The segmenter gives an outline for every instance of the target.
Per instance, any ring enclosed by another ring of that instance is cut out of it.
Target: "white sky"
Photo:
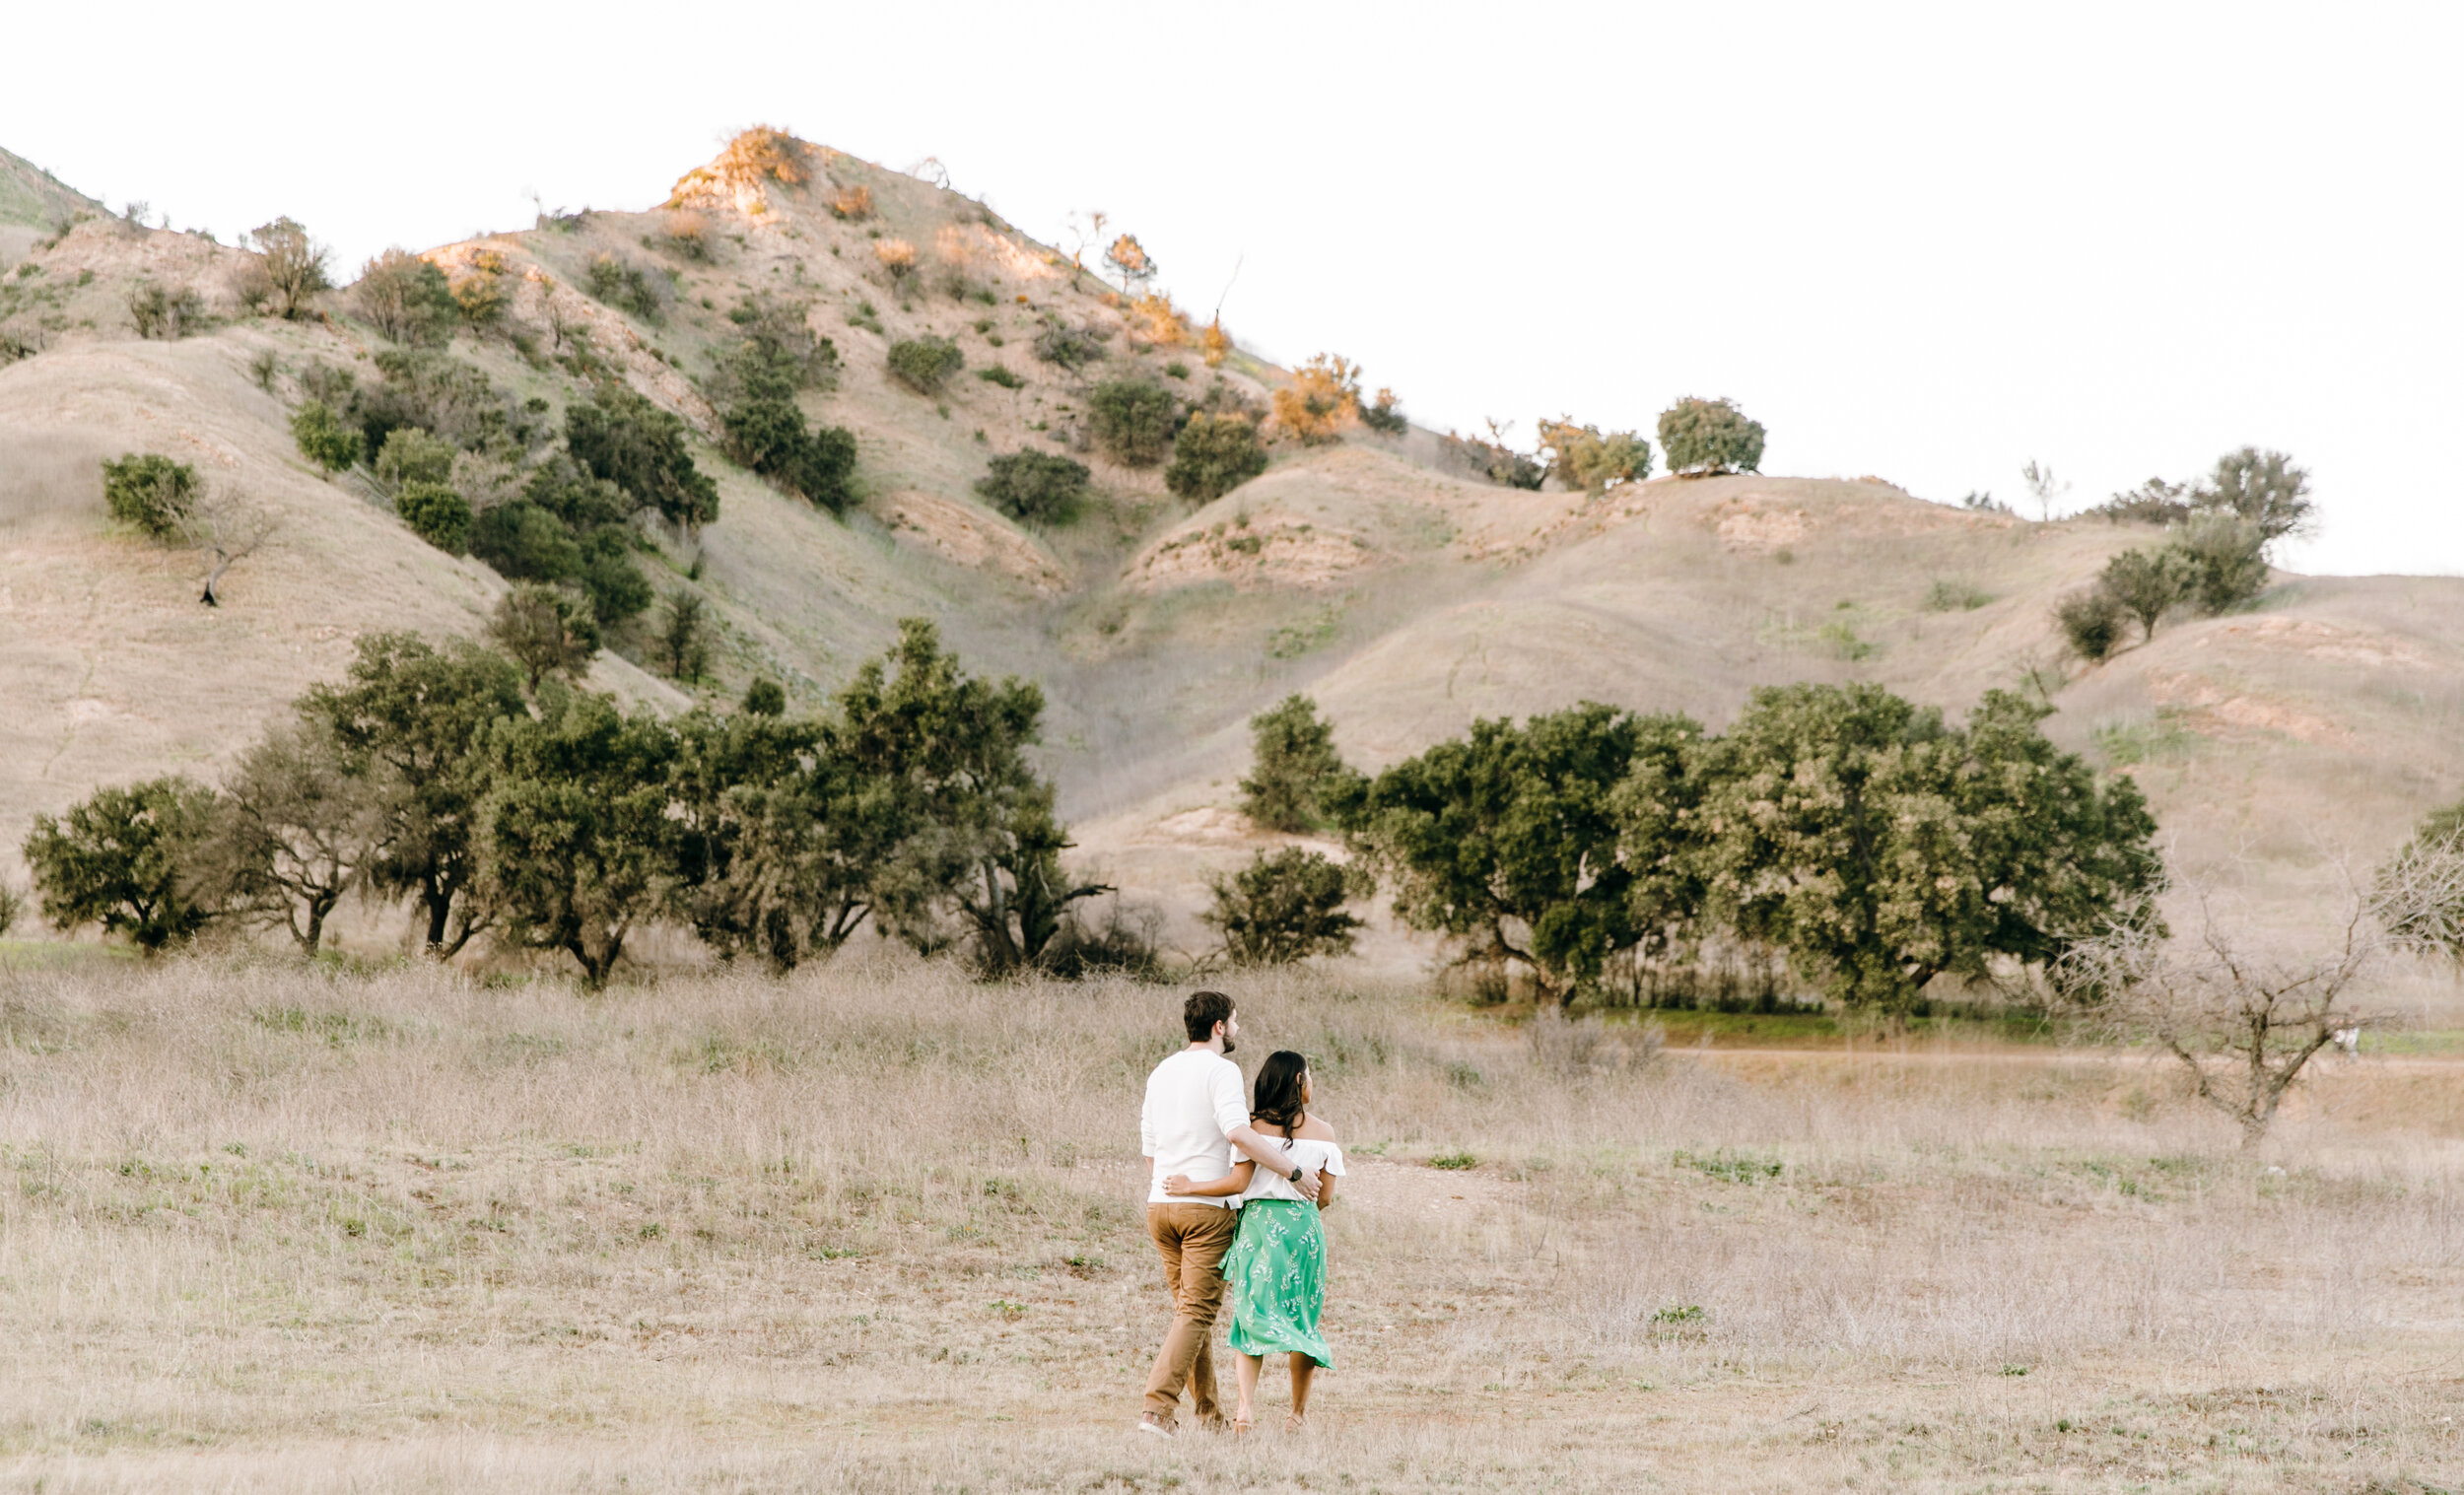
[[[11,15],[0,143],[116,206],[133,197],[224,237],[287,212],[332,242],[345,273],[376,250],[528,225],[532,187],[552,206],[647,207],[737,126],[763,120],[896,168],[934,154],[961,187],[1047,239],[1073,208],[1105,208],[1159,259],[1166,288],[1203,313],[1242,260],[1223,317],[1242,340],[1287,363],[1324,349],[1353,356],[1422,423],[1470,429],[1494,414],[1528,442],[1539,414],[1646,430],[1676,395],[1730,395],[1770,428],[1766,472],[1884,477],[1946,502],[1976,488],[2022,502],[2019,465],[2048,461],[2085,505],[2152,474],[2185,478],[2243,442],[2286,448],[2313,470],[2325,530],[2289,558],[2302,570],[2464,573],[2464,485],[2454,444],[2464,404],[2462,7],[2217,5],[1117,6],[803,5],[42,7]]]

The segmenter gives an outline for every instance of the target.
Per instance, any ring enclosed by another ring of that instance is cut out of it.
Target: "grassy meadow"
[[[591,997],[565,984],[207,956],[162,963],[11,958],[0,978],[0,1490],[582,1490],[2439,1489],[2464,1479],[2464,1088],[2439,1046],[2327,1063],[2256,1155],[2138,1057],[1957,1030],[1751,1049],[1739,1024],[1547,1026],[1329,972],[1236,979],[1248,1066],[1276,1047],[1301,1048],[1356,1168],[1330,1216],[1332,1372],[1319,1379],[1310,1433],[1279,1434],[1280,1373],[1259,1435],[1157,1443],[1130,1430],[1167,1308],[1143,1229],[1134,1110],[1145,1068],[1172,1048],[1181,988],[1120,984],[979,986],[940,965],[858,959],[790,978],[679,974]]]

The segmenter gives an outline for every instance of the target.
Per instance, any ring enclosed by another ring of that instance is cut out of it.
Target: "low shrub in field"
[[[1597,494],[1615,483],[1643,480],[1650,474],[1651,454],[1648,442],[1632,432],[1602,433],[1597,427],[1577,424],[1568,419],[1553,422],[1544,420],[1540,423],[1540,447],[1550,453],[1546,475],[1557,478],[1566,489]]]
[[[1400,437],[1408,431],[1408,422],[1401,410],[1398,395],[1390,388],[1381,388],[1373,403],[1362,407],[1359,414],[1362,423],[1377,434]]]
[[[1342,909],[1354,890],[1345,869],[1317,851],[1287,846],[1272,852],[1258,852],[1250,865],[1230,878],[1211,881],[1212,903],[1200,919],[1220,932],[1228,958],[1237,966],[1285,965],[1314,956],[1349,954],[1362,921]]]
[[[593,258],[585,270],[585,282],[592,298],[653,323],[661,318],[671,287],[665,276],[637,263],[602,253]]]
[[[680,257],[690,261],[707,262],[713,258],[712,237],[707,220],[701,213],[690,210],[676,210],[668,214],[663,225],[663,238],[667,247]]]
[[[1972,583],[1960,580],[1938,579],[1932,583],[1924,601],[1925,611],[1936,612],[1974,610],[1990,603],[1994,597]]]
[[[372,465],[379,483],[389,490],[398,490],[410,482],[442,484],[449,481],[457,448],[450,442],[420,427],[406,426],[389,431]]]
[[[462,313],[444,271],[430,261],[393,246],[367,262],[350,292],[355,308],[387,339],[404,345],[439,346],[448,341]]]
[[[362,453],[362,433],[349,425],[325,402],[312,399],[303,405],[291,420],[291,430],[302,454],[327,472],[342,470],[356,464]]]
[[[859,222],[871,217],[875,211],[873,196],[868,186],[856,185],[838,188],[832,197],[829,206],[833,216],[842,221]]]
[[[101,463],[105,504],[112,517],[158,539],[173,536],[189,516],[200,488],[195,468],[158,453],[131,453]]]
[[[1034,355],[1041,361],[1054,364],[1067,370],[1075,371],[1106,357],[1102,339],[1093,333],[1056,321],[1049,324],[1038,336],[1033,346]]]
[[[979,379],[1013,391],[1024,386],[1026,381],[1022,376],[1002,366],[996,364],[978,371],[977,375]]]
[[[1235,414],[1209,415],[1201,410],[1193,413],[1174,441],[1173,459],[1163,475],[1167,489],[1175,495],[1203,505],[1266,470],[1267,455],[1252,422]]]
[[[1745,416],[1729,399],[1710,400],[1688,396],[1671,407],[1658,420],[1658,438],[1672,472],[1691,476],[1757,470],[1764,449],[1765,428]]]
[[[1115,460],[1131,467],[1148,467],[1160,462],[1173,447],[1179,401],[1161,386],[1138,379],[1117,379],[1097,385],[1088,397],[1089,431],[1097,446]]]
[[[128,293],[127,306],[134,325],[142,339],[176,340],[199,328],[204,320],[203,302],[193,288],[185,286],[167,288],[151,280],[142,280]]]
[[[887,353],[888,370],[894,378],[916,392],[929,396],[940,394],[949,379],[965,366],[963,353],[952,340],[935,336],[893,342]]]
[[[1074,460],[1030,449],[992,458],[989,474],[974,485],[976,493],[1006,516],[1030,522],[1061,524],[1073,518],[1088,490],[1089,468]]]
[[[433,546],[458,556],[466,552],[474,519],[471,505],[457,490],[445,482],[415,479],[403,484],[395,500],[396,511],[412,531]]]
[[[1336,442],[1342,429],[1359,418],[1358,369],[1342,357],[1321,353],[1295,373],[1290,384],[1273,392],[1272,406],[1278,430],[1310,446]]]
[[[2092,587],[2065,598],[2056,606],[2056,621],[2066,641],[2079,655],[2091,661],[2104,659],[2121,643],[2126,615],[2119,601],[2101,587]]]
[[[873,245],[877,262],[889,277],[894,291],[904,297],[906,283],[917,271],[919,264],[916,247],[911,241],[894,238],[877,240]]]

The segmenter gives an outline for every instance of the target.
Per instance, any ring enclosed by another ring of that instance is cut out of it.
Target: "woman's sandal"
[[[1308,1425],[1302,1416],[1295,1414],[1287,1414],[1283,1426],[1283,1431],[1288,1434],[1293,1433],[1300,1433],[1308,1431]]]
[[[1254,1431],[1254,1421],[1250,1418],[1236,1415],[1230,1422],[1231,1433],[1237,1438],[1248,1435]]]

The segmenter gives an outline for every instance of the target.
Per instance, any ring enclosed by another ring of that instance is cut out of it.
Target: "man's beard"
[[[1224,1038],[1221,1053],[1227,1056],[1233,1053],[1236,1050],[1236,1043],[1228,1033]]]

